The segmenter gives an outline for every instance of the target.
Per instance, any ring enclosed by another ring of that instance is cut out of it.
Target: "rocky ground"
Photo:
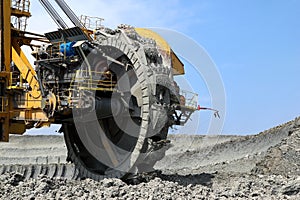
[[[173,145],[166,153],[166,157],[156,164],[157,171],[150,176],[141,176],[138,182],[130,181],[126,183],[118,179],[107,179],[97,182],[89,179],[81,180],[71,180],[59,178],[52,178],[42,175],[34,179],[28,178],[22,173],[15,172],[7,173],[0,169],[0,199],[300,199],[300,117],[290,122],[252,136],[203,136],[169,135]],[[0,144],[0,164],[8,163],[13,165],[17,164],[50,163],[64,162],[65,156],[65,149],[62,137],[58,136],[29,136],[25,137],[13,137],[10,144]],[[45,148],[47,151],[45,156]]]

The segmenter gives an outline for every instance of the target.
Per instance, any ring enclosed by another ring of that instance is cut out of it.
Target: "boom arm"
[[[74,25],[83,29],[86,29],[82,24],[78,18],[68,5],[66,4],[64,0],[55,0],[56,2],[59,6],[64,12],[72,22]]]
[[[67,24],[64,21],[60,16],[55,10],[49,2],[48,0],[39,0],[39,1],[45,9],[55,22],[60,28],[64,29],[68,28]]]

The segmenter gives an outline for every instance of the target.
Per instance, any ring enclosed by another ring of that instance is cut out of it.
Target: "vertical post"
[[[3,42],[2,44],[3,38],[3,18],[4,17],[0,16],[0,54],[1,52],[0,57],[0,71],[2,71],[2,67],[4,66],[4,54],[2,53],[5,53],[1,50],[3,50]],[[3,13],[3,1],[1,1],[0,4],[0,13]]]
[[[4,71],[9,72],[10,72],[11,54],[11,19],[10,21],[11,15],[11,1],[9,0],[0,1],[3,3],[3,4],[1,12],[2,23],[1,30],[2,34],[1,43],[1,48],[4,55],[3,56]]]
[[[6,88],[10,80],[10,75],[11,53],[11,0],[2,0],[0,4],[0,49],[1,53],[0,64],[1,62],[0,71],[0,87],[1,105],[4,109],[0,113],[0,141],[9,141],[9,117],[10,103],[10,99],[8,99],[8,106],[4,105],[7,99]]]

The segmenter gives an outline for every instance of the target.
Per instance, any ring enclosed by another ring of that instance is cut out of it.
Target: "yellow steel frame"
[[[32,91],[30,92],[32,97],[36,99],[40,99],[41,101],[41,92],[39,91],[39,87],[40,87],[36,77],[36,73],[35,71],[30,64],[28,60],[23,52],[19,46],[19,50],[18,48],[19,53],[16,51],[14,47],[12,47],[12,60],[19,70],[22,77],[26,80],[30,87],[31,87]],[[38,104],[36,105],[32,105],[33,108],[37,108],[41,106]]]
[[[8,85],[10,76],[9,77],[11,58],[11,50],[10,52],[11,46],[11,20],[11,11],[10,6],[11,8],[11,1],[7,1],[5,0],[1,2],[1,8],[0,12],[1,12],[2,23],[2,27],[0,27],[1,31],[1,52],[1,56],[3,56],[1,59],[1,69],[3,69],[4,70],[0,72],[0,75],[3,81],[3,84]],[[0,120],[2,131],[0,141],[8,141],[9,139],[9,121],[10,123],[9,116],[11,98],[4,96],[5,97],[1,97],[1,99],[6,101],[9,103],[8,104],[4,109],[2,105],[2,109],[0,113]],[[3,101],[2,104],[4,103]]]
[[[42,98],[39,83],[36,77],[36,73],[21,48],[21,44],[30,45],[31,39],[26,37],[18,30],[11,27],[11,16],[20,17],[31,17],[29,10],[19,10],[15,8],[12,8],[11,0],[4,0],[1,4],[2,6],[0,12],[3,24],[0,31],[2,36],[1,43],[1,55],[4,55],[1,59],[1,69],[0,74],[1,80],[5,82],[6,90],[4,96],[0,96],[1,105],[0,112],[0,122],[2,125],[1,136],[0,141],[9,141],[9,133],[22,134],[25,132],[26,125],[29,121],[34,122],[44,122],[47,124],[49,120],[42,109]],[[13,61],[20,73],[20,87],[13,87],[12,82],[13,82],[11,68],[11,64]],[[21,90],[24,92],[23,101],[14,101],[13,97]],[[23,85],[22,80],[25,80],[31,89],[27,92],[22,87]],[[18,33],[17,36],[11,32]]]

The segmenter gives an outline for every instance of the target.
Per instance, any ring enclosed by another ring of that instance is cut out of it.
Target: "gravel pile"
[[[14,173],[7,173],[0,175],[0,199],[98,199],[291,199],[300,200],[300,117],[292,121],[254,136],[221,138],[222,141],[216,144],[213,138],[208,138],[206,145],[201,147],[197,146],[198,141],[194,142],[190,151],[185,151],[180,138],[178,138],[168,153],[166,159],[162,160],[158,166],[161,171],[145,176],[140,176],[138,180],[124,182],[119,179],[105,179],[98,182],[89,179],[81,180],[69,180],[58,178],[50,178],[46,176],[40,176],[35,179],[26,179],[22,174]],[[175,162],[179,164],[173,168],[176,163],[168,163],[173,156],[178,156]],[[209,147],[211,143],[210,153],[201,153]],[[207,160],[200,159],[203,154]],[[204,138],[198,138],[200,142]],[[187,141],[184,137],[183,141]]]
[[[289,131],[289,136],[284,139],[280,143],[273,147],[269,148],[265,157],[262,161],[257,164],[253,171],[257,173],[268,174],[278,174],[287,176],[292,175],[300,176],[300,117],[294,121],[293,125],[293,129]]]
[[[261,175],[257,176],[249,175],[234,176],[222,175],[215,175],[211,177],[212,184],[208,185],[197,183],[197,176],[183,177],[169,177],[167,176],[157,177],[145,183],[140,183],[136,185],[130,185],[118,179],[105,179],[99,182],[88,179],[80,181],[70,181],[58,179],[51,179],[47,177],[41,177],[34,179],[23,181],[21,176],[17,174],[5,174],[0,177],[0,195],[1,199],[228,199],[226,198],[235,199],[300,199],[300,178],[290,177],[286,177],[279,175],[273,175],[267,176]],[[190,178],[193,184],[183,183]],[[184,182],[182,179],[186,179]]]

